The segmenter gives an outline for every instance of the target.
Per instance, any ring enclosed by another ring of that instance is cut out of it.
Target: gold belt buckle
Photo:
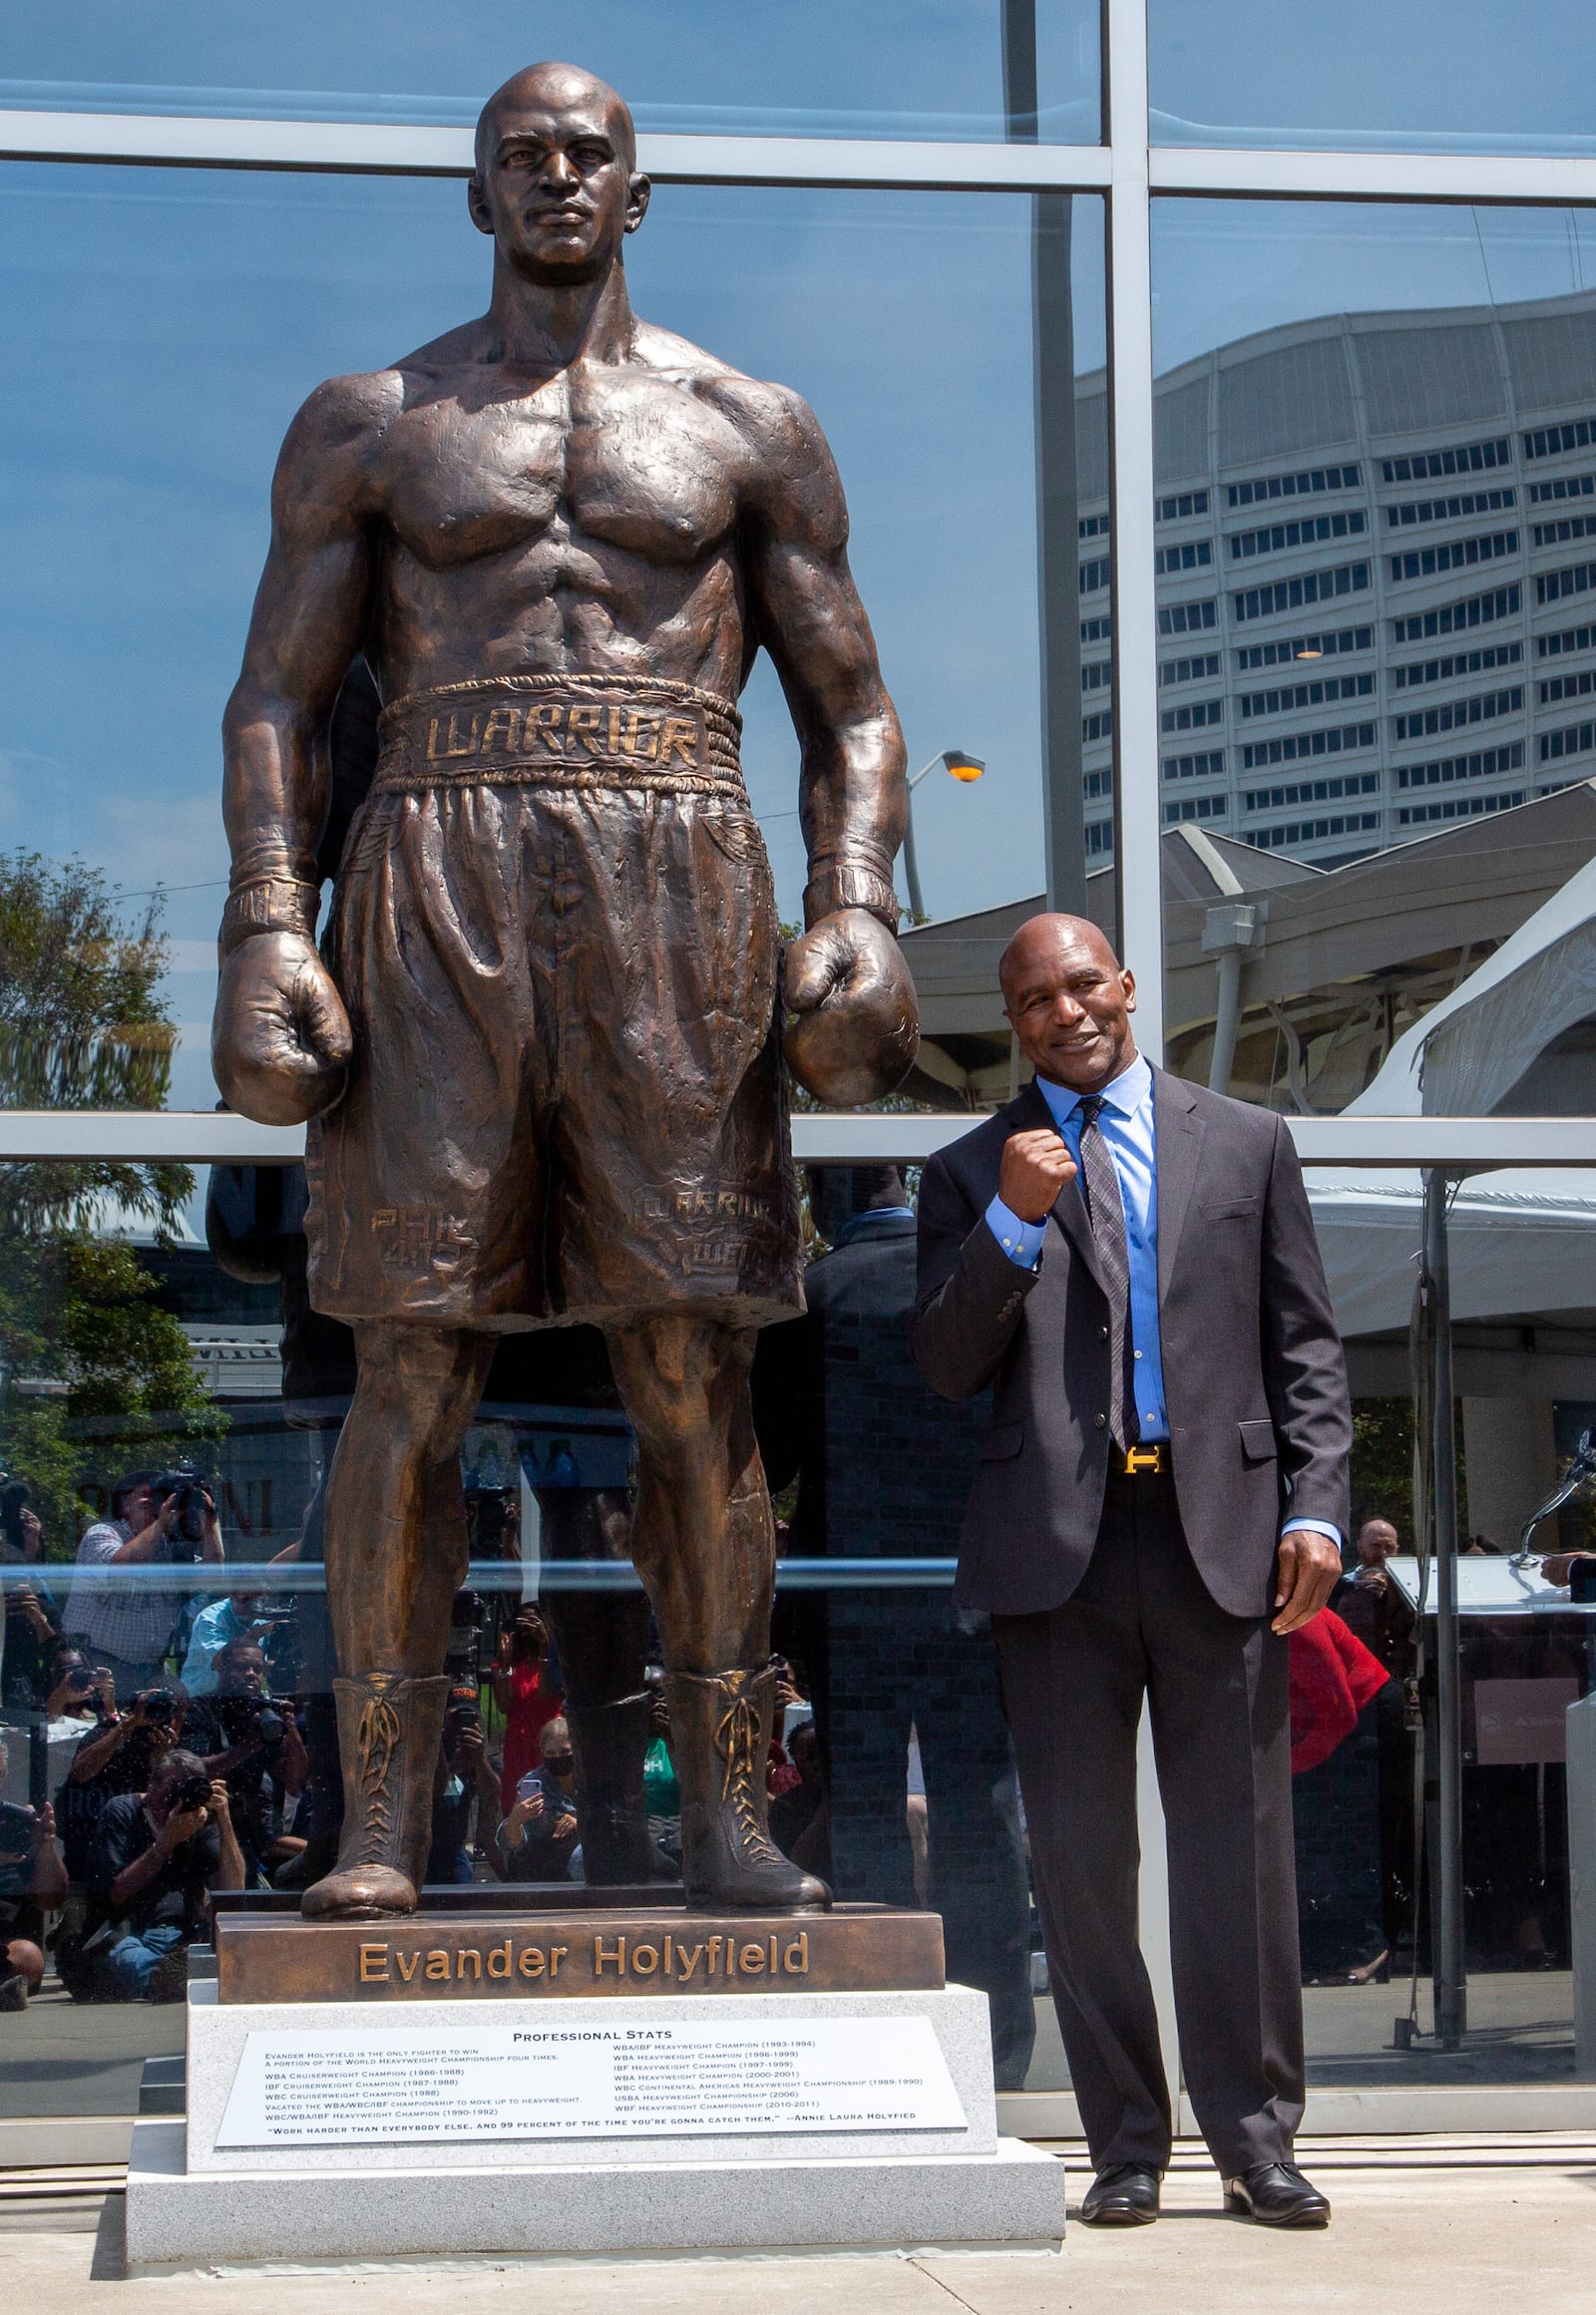
[[[1142,1473],[1161,1475],[1164,1467],[1162,1442],[1156,1442],[1145,1445],[1134,1445],[1126,1450],[1124,1461],[1125,1474],[1132,1477]]]

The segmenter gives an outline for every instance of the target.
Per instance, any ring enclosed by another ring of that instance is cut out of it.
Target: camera
[[[174,1720],[176,1713],[176,1698],[172,1691],[158,1688],[145,1692],[136,1702],[145,1720],[152,1725],[168,1725]]]
[[[170,1539],[174,1561],[191,1562],[197,1559],[204,1537],[206,1516],[214,1510],[214,1501],[209,1484],[196,1464],[185,1460],[160,1473],[154,1482],[154,1495],[158,1509],[170,1497],[176,1497],[176,1516]]]
[[[210,1779],[202,1773],[195,1772],[185,1776],[174,1794],[170,1814],[182,1815],[209,1805],[210,1796]]]
[[[0,1802],[0,1856],[11,1858],[26,1856],[32,1845],[35,1822],[34,1812],[31,1808],[8,1802]]]

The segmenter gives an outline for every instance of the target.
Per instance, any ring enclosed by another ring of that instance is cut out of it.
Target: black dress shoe
[[[1227,2208],[1247,2214],[1261,2224],[1289,2228],[1323,2228],[1330,2223],[1331,2207],[1327,2198],[1312,2185],[1294,2164],[1280,2161],[1257,2165],[1224,2182]]]
[[[1084,2223],[1124,2226],[1151,2224],[1159,2215],[1160,2172],[1152,2168],[1132,2163],[1110,2165],[1098,2173],[1083,2199],[1080,2215]]]

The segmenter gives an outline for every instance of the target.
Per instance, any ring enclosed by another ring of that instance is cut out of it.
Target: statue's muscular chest
[[[388,428],[379,457],[379,489],[389,525],[404,549],[428,571],[441,574],[479,560],[547,548],[540,562],[606,548],[655,567],[691,567],[728,535],[736,515],[742,447],[734,428],[690,394],[665,380],[607,375],[596,385],[562,377],[533,393],[489,400],[441,391],[413,404]]]

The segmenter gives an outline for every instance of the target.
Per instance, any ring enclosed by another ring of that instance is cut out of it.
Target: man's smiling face
[[[1135,1006],[1135,977],[1119,965],[1101,932],[1086,921],[1052,914],[1028,921],[1011,940],[1000,967],[1006,1014],[1024,1055],[1036,1073],[1079,1093],[1094,1091],[1118,1076],[1136,1055],[1130,1019]]]

